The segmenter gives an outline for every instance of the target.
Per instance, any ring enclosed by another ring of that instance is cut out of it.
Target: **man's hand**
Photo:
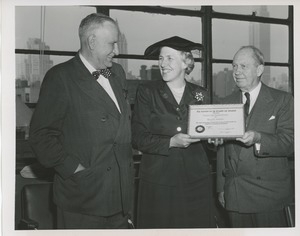
[[[171,138],[170,143],[170,147],[173,147],[186,148],[192,143],[198,142],[201,140],[199,139],[191,138],[191,136],[186,134],[180,133],[178,133]]]
[[[223,192],[219,192],[218,195],[218,200],[221,205],[225,208],[225,204],[224,191]]]
[[[208,141],[209,144],[214,144],[215,147],[216,145],[216,147],[223,144],[224,142],[224,141],[221,137],[220,139],[218,138],[213,139],[209,138]]]
[[[251,146],[256,143],[260,143],[261,139],[261,134],[255,131],[249,131],[245,132],[245,133],[242,138],[237,138],[236,140],[241,142],[245,144],[247,146]]]

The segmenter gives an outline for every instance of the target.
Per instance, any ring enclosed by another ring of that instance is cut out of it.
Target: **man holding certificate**
[[[227,141],[220,148],[218,152],[217,167],[217,190],[219,193],[219,201],[228,212],[230,222],[232,227],[287,227],[284,209],[292,200],[292,184],[290,171],[287,157],[293,154],[294,150],[294,104],[292,95],[282,91],[271,88],[262,83],[261,79],[264,69],[264,61],[263,54],[256,48],[252,46],[243,46],[235,55],[233,59],[233,77],[240,91],[235,92],[224,100],[224,104],[229,104],[244,103],[246,132],[242,137],[232,141]]]

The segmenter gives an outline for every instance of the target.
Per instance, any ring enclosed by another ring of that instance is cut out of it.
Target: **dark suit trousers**
[[[232,212],[228,212],[231,227],[236,228],[242,228],[263,227],[287,227],[287,221],[286,219],[284,210],[281,210],[277,211],[258,213],[244,213]]]
[[[121,213],[120,213],[110,216],[105,217],[99,216],[86,215],[78,213],[68,212],[63,210],[58,207],[57,208],[57,225],[58,229],[127,229],[129,228],[128,219],[128,215],[125,216]]]

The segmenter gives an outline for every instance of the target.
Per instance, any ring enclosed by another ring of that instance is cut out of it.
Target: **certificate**
[[[189,105],[188,128],[188,133],[191,137],[196,138],[202,138],[206,139],[211,138],[225,138],[232,139],[237,138],[243,136],[245,131],[244,112],[243,104],[215,104],[211,105]]]

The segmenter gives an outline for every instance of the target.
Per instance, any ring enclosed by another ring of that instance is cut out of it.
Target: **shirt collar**
[[[257,98],[260,91],[262,85],[261,80],[258,84],[252,91],[248,92],[250,95],[251,100],[256,100],[256,98]],[[243,96],[245,93],[246,92],[242,92]],[[244,95],[243,97],[245,97]]]
[[[84,56],[80,53],[79,52],[79,56],[81,60],[85,66],[90,72],[91,73],[97,70],[84,58]]]

